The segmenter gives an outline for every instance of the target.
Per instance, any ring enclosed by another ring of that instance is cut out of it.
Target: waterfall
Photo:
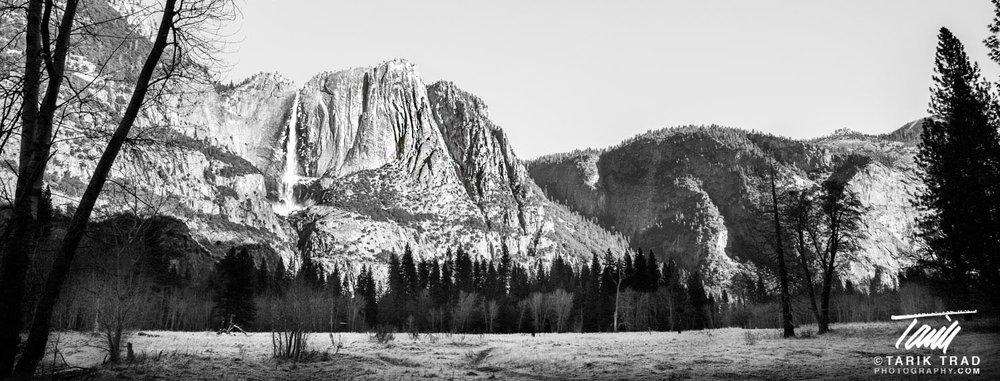
[[[288,215],[297,209],[298,205],[295,199],[294,188],[300,177],[298,174],[297,133],[297,119],[299,100],[299,94],[296,93],[293,100],[292,111],[288,124],[287,129],[285,153],[285,166],[282,178],[282,185],[281,204],[274,207],[275,212],[282,215]]]

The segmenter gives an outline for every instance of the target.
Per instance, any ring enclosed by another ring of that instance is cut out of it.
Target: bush
[[[344,346],[344,341],[341,335],[334,336],[333,333],[328,333],[331,344],[331,348],[334,348],[334,354],[337,354]]]
[[[370,338],[371,341],[384,345],[391,343],[395,339],[393,330],[385,326],[380,326],[376,330]]]
[[[316,353],[308,350],[308,342],[309,334],[299,329],[292,329],[292,330],[272,332],[272,347],[273,357],[280,360],[287,360],[297,362],[301,362],[313,357]]]

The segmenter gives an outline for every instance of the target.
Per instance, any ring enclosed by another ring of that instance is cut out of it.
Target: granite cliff
[[[651,249],[665,260],[671,258],[687,269],[701,269],[712,282],[725,284],[735,272],[771,265],[770,254],[762,253],[758,243],[761,233],[753,214],[769,206],[766,193],[770,162],[776,164],[780,184],[786,187],[802,187],[820,182],[834,175],[848,178],[849,188],[857,192],[868,209],[863,222],[866,238],[862,241],[857,260],[850,263],[843,277],[859,283],[871,279],[877,266],[886,274],[894,274],[907,263],[906,254],[913,252],[919,243],[915,237],[915,210],[909,204],[910,195],[920,187],[913,158],[916,151],[915,136],[919,136],[919,120],[889,134],[874,136],[843,130],[822,138],[800,141],[720,126],[684,126],[645,133],[605,150],[585,150],[547,156],[533,161],[528,165],[530,174],[552,199],[565,203],[583,215],[593,218],[602,226],[625,234],[634,246]]]

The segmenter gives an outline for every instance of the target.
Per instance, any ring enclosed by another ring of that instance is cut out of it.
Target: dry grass
[[[718,329],[709,331],[604,333],[600,334],[484,335],[443,334],[396,337],[391,346],[371,341],[371,335],[362,333],[343,333],[327,348],[314,348],[329,352],[325,359],[303,363],[284,362],[272,359],[271,333],[253,333],[248,336],[221,336],[211,333],[156,332],[152,335],[134,336],[133,343],[137,352],[147,354],[140,363],[103,368],[87,375],[88,379],[138,378],[143,379],[291,380],[314,379],[415,379],[426,378],[465,379],[762,379],[870,379],[873,375],[872,357],[908,353],[892,347],[906,324],[893,322],[835,325],[832,333],[823,335],[807,334],[802,339],[781,339],[779,330]],[[989,379],[998,376],[1000,334],[993,330],[974,330],[962,331],[952,344],[948,354],[981,356],[981,373]],[[60,346],[69,365],[96,368],[102,355],[99,350],[87,346],[95,338],[82,333],[62,333]],[[815,332],[815,327],[799,327],[798,333]]]

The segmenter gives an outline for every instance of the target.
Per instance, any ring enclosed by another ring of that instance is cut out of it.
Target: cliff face
[[[433,115],[444,138],[449,154],[457,166],[456,170],[469,196],[485,215],[489,227],[498,224],[503,228],[524,233],[529,232],[527,207],[530,187],[526,171],[514,154],[503,131],[489,120],[485,104],[478,98],[457,88],[453,83],[439,81],[428,88]]]
[[[442,256],[447,249],[462,246],[476,254],[490,257],[499,253],[502,245],[508,246],[520,262],[549,261],[558,254],[575,259],[626,246],[624,241],[545,198],[513,153],[503,132],[488,119],[482,101],[446,82],[425,87],[412,64],[397,60],[374,67],[322,74],[309,81],[299,93],[296,121],[298,170],[303,176],[298,181],[295,202],[301,208],[290,217],[299,233],[298,246],[304,255],[319,259],[328,266],[337,263],[348,267],[384,261],[389,251],[399,252],[409,244],[420,257]]]
[[[443,181],[451,173],[441,139],[430,114],[425,88],[412,64],[400,60],[391,61],[370,69],[358,69],[322,74],[310,80],[300,92],[299,114],[296,132],[300,137],[298,150],[302,173],[307,176],[335,178],[361,171],[376,169],[391,163],[400,164],[407,171],[419,178]]]
[[[851,263],[844,277],[863,282],[873,275],[875,265],[893,275],[906,261],[903,255],[915,250],[914,225],[916,216],[908,198],[919,186],[913,162],[914,144],[888,136],[868,136],[842,131],[830,137],[808,141],[797,141],[720,127],[682,127],[644,134],[604,151],[580,151],[541,158],[529,164],[529,173],[553,199],[562,201],[606,228],[622,231],[633,245],[652,250],[664,259],[671,258],[688,269],[698,268],[715,275],[713,281],[724,284],[741,265],[769,266],[769,255],[761,250],[759,212],[768,208],[767,188],[770,162],[776,163],[780,186],[802,187],[821,182],[837,171],[850,177],[849,188],[857,192],[869,210],[863,221],[868,238],[863,239],[857,260]]]
[[[232,87],[220,86],[213,88],[203,87],[198,93],[199,100],[193,110],[179,116],[177,122],[179,131],[197,140],[203,140],[208,144],[228,151],[248,161],[263,172],[272,175],[278,175],[283,169],[284,154],[282,142],[286,132],[285,123],[289,117],[296,88],[292,82],[278,74],[261,72]]]

